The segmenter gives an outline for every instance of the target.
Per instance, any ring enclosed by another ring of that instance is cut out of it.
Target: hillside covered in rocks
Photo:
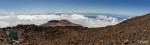
[[[13,27],[9,27],[1,29],[0,30],[1,32],[5,30],[2,29],[12,29],[17,31],[18,37],[19,38],[17,44],[26,45],[149,45],[150,43],[150,14],[146,14],[146,15],[135,17],[131,19],[126,20],[116,25],[112,26],[103,27],[97,28],[90,28],[79,26],[57,26],[53,27],[49,26],[50,27],[31,25],[20,25]],[[0,44],[4,44],[8,43],[7,39],[9,38],[3,37],[1,36],[0,40]]]

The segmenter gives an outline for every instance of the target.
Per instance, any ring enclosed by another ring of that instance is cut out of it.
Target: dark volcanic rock
[[[13,29],[18,31],[18,35],[21,41],[20,40],[20,44],[29,45],[149,45],[150,43],[150,14],[148,14],[146,15],[137,17],[127,20],[124,21],[114,26],[109,26],[101,28],[88,28],[80,26],[63,26],[47,27],[43,26],[29,25],[19,25],[15,27],[11,27],[10,29]],[[54,22],[59,22],[57,21],[51,21]]]

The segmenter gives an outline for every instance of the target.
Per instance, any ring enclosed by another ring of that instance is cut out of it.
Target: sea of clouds
[[[91,18],[87,17],[84,15],[75,14],[69,15],[58,15],[53,14],[49,15],[12,15],[0,16],[0,27],[17,26],[15,25],[22,24],[32,24],[39,25],[47,22],[51,20],[60,20],[65,19],[74,23],[79,24],[86,27],[105,27],[105,26],[118,24],[120,21],[118,21],[118,19],[114,17],[109,17],[102,15],[97,15],[97,17],[95,18]]]
[[[65,19],[76,24],[79,24],[85,27],[93,28],[94,27],[106,27],[104,26],[119,24],[117,23],[122,22],[117,19],[117,18],[109,16],[108,18],[108,16],[100,15],[96,15],[96,17],[95,18],[91,18],[87,17],[88,15],[73,14],[65,14],[57,15],[53,14],[45,15],[16,15],[12,12],[11,11],[8,15],[8,12],[6,16],[6,14],[1,14],[0,17],[0,27],[3,28],[4,27],[15,26],[19,24],[31,24],[40,25],[44,23],[46,23],[51,20],[60,20]]]

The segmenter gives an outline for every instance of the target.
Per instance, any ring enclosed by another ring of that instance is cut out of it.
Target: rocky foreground
[[[9,27],[5,29],[13,29],[17,31],[18,32],[18,36],[19,40],[18,40],[17,44],[24,45],[150,45],[150,14],[146,14],[148,15],[140,16],[130,19],[126,20],[116,25],[112,26],[103,27],[99,28],[90,28],[79,26],[60,26],[50,27],[31,25],[20,25],[13,27]],[[0,44],[7,44],[8,42],[8,38],[4,37],[1,37],[0,40]],[[2,33],[2,31],[4,30],[0,29]]]

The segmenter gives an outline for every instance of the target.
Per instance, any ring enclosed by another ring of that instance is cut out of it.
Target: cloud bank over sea
[[[0,11],[1,12],[0,15],[0,26],[1,28],[5,27],[9,27],[10,25],[10,27],[15,26],[19,24],[31,24],[40,25],[46,23],[51,20],[60,20],[64,19],[74,23],[77,24],[79,24],[85,27],[93,28],[98,27],[104,27],[110,25],[114,25],[119,23],[124,20],[126,19],[122,19],[120,20],[119,18],[111,16],[103,15],[90,15],[76,14],[58,14],[60,15],[54,14],[47,14],[33,15],[34,14],[30,15],[17,15],[13,12],[7,12],[3,10]],[[93,17],[94,16],[96,17]],[[92,17],[94,18],[91,18]]]
[[[0,24],[1,26],[0,27],[17,26],[15,25],[22,24],[32,24],[39,25],[47,22],[51,20],[60,20],[65,19],[74,23],[79,24],[86,27],[105,27],[105,26],[118,24],[120,22],[117,18],[113,17],[109,17],[102,15],[97,15],[97,17],[95,18],[91,18],[87,17],[84,15],[77,14],[67,15],[68,14],[64,15],[66,14],[60,15],[50,14],[52,15],[10,15],[0,16]]]

